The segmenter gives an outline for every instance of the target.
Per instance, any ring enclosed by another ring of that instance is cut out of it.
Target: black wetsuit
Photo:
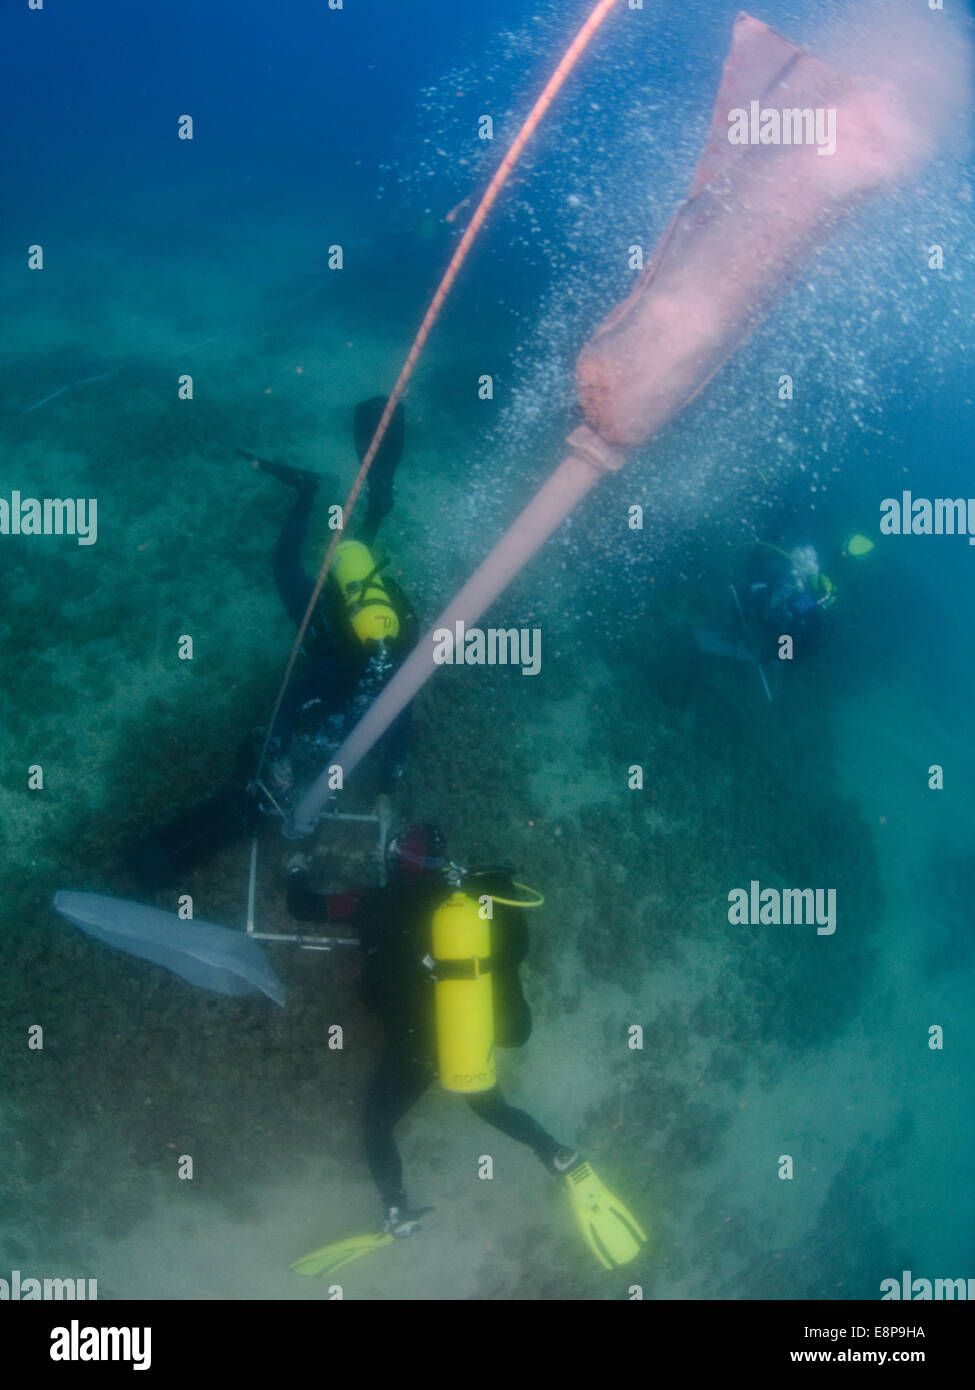
[[[344,621],[334,585],[329,583],[303,644],[307,659],[304,671],[289,685],[271,732],[271,756],[289,752],[298,714],[311,711],[314,724],[328,735],[330,746],[337,747],[369,708],[417,641],[417,623],[412,609],[395,581],[384,578],[383,583],[400,624],[399,636],[383,644],[361,642]],[[301,492],[283,528],[275,551],[274,576],[283,604],[297,627],[302,621],[316,583],[301,566],[301,553],[308,529],[314,493]],[[379,791],[389,794],[404,771],[411,727],[411,708],[408,704],[379,741]]]
[[[401,1159],[393,1136],[394,1127],[437,1077],[437,1057],[433,979],[422,961],[431,951],[430,928],[434,911],[454,891],[440,878],[400,881],[389,888],[327,897],[310,892],[304,873],[289,877],[288,906],[293,915],[305,921],[356,924],[363,956],[361,996],[366,1006],[382,1018],[385,1036],[384,1049],[368,1090],[365,1107],[365,1140],[368,1165],[386,1207],[406,1208]],[[528,935],[524,912],[494,903],[491,930],[492,983],[497,1047],[523,1047],[531,1033],[531,1014],[521,988],[517,969],[527,954]],[[508,1104],[497,1085],[488,1091],[463,1095],[468,1104],[485,1122],[532,1149],[547,1169],[563,1147],[528,1114]],[[478,877],[462,888],[478,896],[493,891],[505,897],[516,897],[508,877]]]
[[[363,644],[344,622],[336,588],[330,582],[304,642],[308,663],[285,693],[269,742],[269,758],[289,753],[299,719],[303,735],[313,741],[308,746],[311,769],[315,775],[377,697],[417,640],[417,623],[411,607],[394,580],[382,580],[400,623],[399,637],[389,642]],[[237,748],[238,779],[209,800],[131,842],[123,851],[128,866],[144,890],[157,890],[177,882],[190,870],[258,826],[263,807],[249,789],[261,741],[251,735]],[[297,626],[302,620],[315,583],[301,568],[300,557],[315,494],[313,490],[302,490],[284,526],[275,551],[274,575],[283,603]],[[389,795],[403,774],[410,736],[411,709],[408,704],[378,743],[378,791]],[[321,737],[325,747],[315,746],[315,736]]]

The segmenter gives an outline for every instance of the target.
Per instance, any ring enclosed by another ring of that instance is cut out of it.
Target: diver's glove
[[[295,798],[294,775],[291,760],[286,754],[276,753],[264,763],[261,773],[248,787],[248,792],[257,800],[261,813],[265,815],[283,815],[290,810]]]
[[[294,783],[294,774],[291,759],[284,753],[271,759],[267,764],[269,789],[278,800],[284,800],[292,790]]]
[[[404,1207],[392,1206],[388,1209],[382,1228],[384,1234],[392,1235],[396,1238],[405,1238],[418,1232],[421,1228],[421,1217],[434,1208],[424,1207],[412,1212]]]

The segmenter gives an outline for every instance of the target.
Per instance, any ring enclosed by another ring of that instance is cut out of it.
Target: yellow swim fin
[[[648,1238],[635,1219],[596,1175],[588,1162],[582,1161],[567,1172],[564,1179],[572,1210],[584,1238],[596,1257],[605,1268],[614,1269],[634,1259],[646,1245]]]
[[[353,1237],[327,1245],[300,1258],[289,1267],[303,1276],[314,1278],[329,1275],[356,1259],[394,1241],[395,1237],[390,1233],[379,1232],[357,1237]]]

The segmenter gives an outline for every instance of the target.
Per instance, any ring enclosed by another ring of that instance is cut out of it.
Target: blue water
[[[438,1093],[425,1098],[399,1130],[411,1195],[438,1208],[405,1261],[374,1256],[347,1271],[349,1297],[530,1299],[682,1298],[878,1299],[884,1277],[975,1278],[971,1048],[975,644],[969,620],[975,552],[964,537],[880,535],[885,497],[966,497],[972,490],[975,206],[963,119],[923,174],[843,227],[697,402],[586,500],[484,620],[541,627],[546,659],[537,679],[502,670],[442,672],[419,697],[410,766],[393,814],[439,820],[462,860],[509,859],[545,894],[524,979],[536,1018],[531,1044],[499,1063],[506,1094],[592,1158],[652,1232],[648,1250],[622,1277],[603,1276],[532,1157]],[[98,1278],[103,1298],[321,1298],[327,1291],[286,1271],[305,1246],[378,1223],[356,1118],[380,1036],[357,1002],[355,958],[268,946],[290,1006],[210,996],[75,934],[49,907],[57,888],[134,896],[120,853],[130,836],[224,785],[245,732],[266,725],[293,638],[274,591],[270,554],[290,499],[233,453],[238,446],[324,473],[327,500],[342,500],[356,470],[349,425],[355,401],[388,390],[477,196],[587,9],[584,4],[373,0],[334,11],[300,0],[121,7],[85,0],[2,18],[5,143],[0,495],[98,497],[99,541],[0,535],[0,785],[5,1207],[0,1272]],[[425,620],[431,621],[555,465],[575,423],[572,363],[593,328],[633,284],[620,247],[655,244],[693,178],[737,7],[721,0],[662,6],[613,15],[546,118],[476,245],[409,388],[407,451],[382,541]],[[826,647],[774,676],[771,704],[752,665],[698,656],[690,629],[733,625],[727,585],[743,545],[815,545],[839,592]],[[728,892],[752,881],[837,889],[838,930],[728,924]],[[246,912],[247,845],[236,845],[190,879],[195,917],[241,927]],[[286,933],[281,841],[273,824],[263,835],[257,911],[265,929]],[[813,48],[832,6],[764,5],[758,17]],[[332,888],[371,872],[370,844],[354,837],[318,854]],[[329,535],[321,510],[306,559],[314,566]],[[840,553],[857,531],[876,543],[860,561]],[[180,1154],[195,1157],[192,1183],[173,1176]],[[482,1153],[496,1156],[495,1181],[476,1179]],[[353,809],[369,811],[367,783],[348,792]],[[327,1027],[346,1028],[346,1050],[329,1050]],[[194,636],[194,662],[176,659],[180,635]],[[795,400],[777,400],[780,373],[793,375]],[[32,245],[44,245],[44,271],[24,268]],[[482,114],[494,116],[495,140],[475,138]],[[631,764],[646,770],[643,792],[626,787]],[[176,399],[180,375],[193,375],[193,401]],[[944,245],[944,269],[927,268],[930,244]],[[625,524],[634,504],[646,509],[642,533]],[[23,1046],[33,1025],[44,1027],[43,1050]]]

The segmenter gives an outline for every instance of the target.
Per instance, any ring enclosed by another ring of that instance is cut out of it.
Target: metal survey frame
[[[256,833],[252,840],[249,869],[246,934],[255,941],[271,941],[295,945],[302,949],[328,952],[337,947],[359,945],[359,938],[309,936],[302,934],[271,933],[259,932],[255,929],[255,908],[259,837]],[[319,821],[374,822],[378,827],[377,853],[379,862],[380,886],[386,887],[385,854],[390,825],[389,817],[376,814],[362,814],[331,812],[319,815]]]

